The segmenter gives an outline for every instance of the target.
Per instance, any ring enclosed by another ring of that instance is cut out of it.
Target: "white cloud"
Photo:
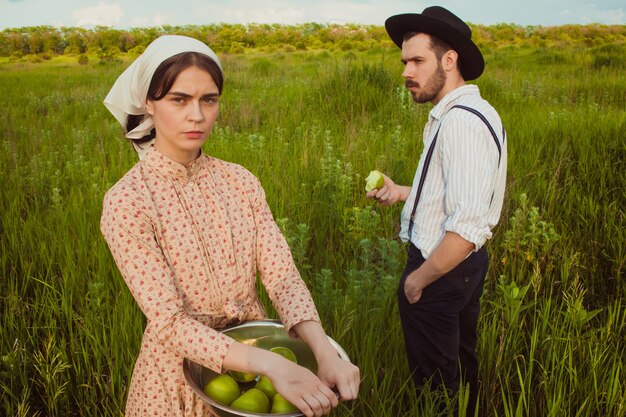
[[[72,14],[78,26],[87,26],[94,25],[110,26],[119,25],[122,21],[124,17],[124,13],[121,6],[118,4],[109,4],[102,2],[95,6],[92,6],[77,10],[75,10]]]
[[[63,21],[55,19],[52,19],[49,24],[55,27],[62,27],[67,26]]]
[[[208,22],[245,23],[251,22],[258,23],[300,23],[304,21],[305,15],[304,8],[299,5],[295,7],[293,3],[281,0],[266,0],[261,3],[255,0],[234,0],[228,2],[228,7],[224,7],[224,3],[212,4],[207,2],[195,8],[193,15],[201,17]]]
[[[272,23],[293,24],[305,22],[305,13],[302,7],[295,6],[289,2],[278,0],[267,0],[263,2],[261,8],[259,2],[255,0],[236,0],[228,3],[228,9],[221,4],[214,4],[204,3],[194,11],[194,15],[203,17],[209,22],[246,23],[250,22],[259,23]]]
[[[265,0],[261,2],[257,0],[229,0],[227,8],[223,2],[212,3],[207,2],[197,7],[193,11],[194,16],[201,17],[207,22],[248,23],[248,22],[263,23],[295,24],[308,22],[329,23],[355,23],[382,24],[385,18],[398,12],[398,8],[392,3],[367,2],[363,3],[347,0],[338,1],[326,0],[310,0],[297,2],[281,0]]]
[[[616,10],[602,10],[595,13],[592,17],[592,19],[595,18],[595,20],[590,20],[590,22],[603,22],[607,24],[611,24],[620,25],[626,23],[626,15],[624,11],[620,8]]]
[[[145,16],[140,17],[136,17],[132,20],[131,25],[133,27],[143,27],[160,26],[168,24],[172,24],[171,19],[167,17],[160,13],[158,13],[151,17]]]
[[[398,11],[398,8],[393,6],[389,7],[383,3],[369,4],[364,4],[346,1],[342,2],[328,1],[317,3],[313,12],[324,22],[335,23],[350,23],[359,22],[369,24],[375,24],[382,25],[385,19],[394,14],[401,13],[404,11]]]
[[[586,24],[599,23],[609,25],[620,25],[626,23],[626,13],[622,8],[612,9],[607,8],[605,4],[604,8],[599,7],[595,4],[588,4],[583,7],[579,7],[571,12],[567,9],[562,10],[559,16],[564,19],[557,24],[575,23],[576,24]]]
[[[247,12],[237,11],[236,14],[243,21],[247,20],[248,21],[262,23],[280,23],[287,24],[295,22],[303,22],[304,17],[305,15],[302,9],[291,7],[285,9],[279,8],[263,9],[259,9],[252,13]]]

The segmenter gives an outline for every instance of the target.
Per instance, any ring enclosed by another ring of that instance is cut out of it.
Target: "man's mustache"
[[[405,82],[405,86],[406,88],[415,87],[419,87],[419,84],[417,82],[409,80],[406,80]]]

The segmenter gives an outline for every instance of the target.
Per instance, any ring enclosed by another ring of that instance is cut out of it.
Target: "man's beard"
[[[412,92],[413,100],[417,103],[424,103],[433,101],[441,91],[445,85],[446,81],[446,75],[440,62],[438,64],[436,71],[427,81],[423,89],[417,92]],[[419,84],[408,79],[405,83],[406,88],[413,87],[419,87]]]

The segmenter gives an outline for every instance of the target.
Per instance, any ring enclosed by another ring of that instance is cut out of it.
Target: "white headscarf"
[[[143,115],[143,121],[131,131],[126,133],[126,138],[133,139],[140,139],[151,132],[154,126],[152,118],[147,112],[145,108],[148,90],[154,73],[161,63],[172,56],[185,52],[197,52],[209,56],[222,69],[221,64],[217,56],[207,45],[200,41],[190,37],[174,35],[165,35],[154,40],[136,60],[120,75],[104,100],[104,104],[122,126],[126,130],[127,119],[129,115]],[[154,140],[139,145],[133,140],[133,145],[141,160],[144,154],[154,141]]]

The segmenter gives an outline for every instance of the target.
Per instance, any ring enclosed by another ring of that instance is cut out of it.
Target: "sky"
[[[90,28],[99,25],[122,29],[167,25],[200,25],[214,23],[265,23],[296,24],[309,22],[342,24],[349,23],[383,25],[386,18],[397,13],[421,13],[424,8],[436,4],[447,8],[469,23],[489,25],[500,23],[511,23],[523,26],[531,25],[550,26],[566,24],[626,24],[626,2],[622,0],[452,0],[435,3],[412,0],[342,0],[338,1],[320,0],[92,0],[0,0],[0,29],[42,25]]]

